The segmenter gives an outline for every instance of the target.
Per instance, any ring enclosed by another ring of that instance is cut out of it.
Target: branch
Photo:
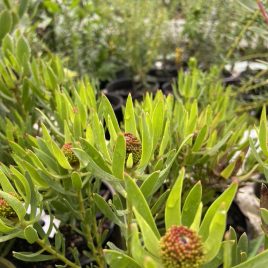
[[[261,0],[256,0],[260,11],[266,23],[267,25],[268,23],[268,15],[263,4]]]

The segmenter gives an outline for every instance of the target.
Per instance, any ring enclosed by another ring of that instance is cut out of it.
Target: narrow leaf
[[[131,95],[129,95],[127,99],[126,105],[124,118],[125,122],[125,132],[129,132],[138,137],[138,133],[137,132],[135,116],[132,99]]]
[[[166,229],[168,229],[173,225],[181,225],[181,195],[183,183],[184,178],[185,170],[183,167],[180,171],[179,175],[170,193],[166,204],[165,213],[165,223]]]
[[[188,194],[183,207],[182,212],[182,225],[190,227],[194,220],[196,214],[198,210],[202,195],[202,188],[201,183],[200,181],[195,184],[195,185]]]
[[[121,252],[113,250],[109,250],[105,249],[104,252],[105,259],[108,264],[111,268],[133,268],[141,268],[137,262],[133,259],[125,254]]]
[[[126,152],[126,148],[125,139],[123,135],[121,134],[119,134],[116,142],[113,156],[112,165],[112,169],[114,176],[120,179],[123,179],[124,177],[124,171]]]
[[[155,223],[149,207],[141,191],[135,182],[131,177],[127,176],[125,176],[126,185],[127,197],[133,206],[136,210],[144,219],[146,221],[157,237],[160,237],[158,230]]]

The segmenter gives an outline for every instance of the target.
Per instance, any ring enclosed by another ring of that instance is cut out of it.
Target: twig
[[[243,26],[238,36],[237,36],[227,52],[225,58],[227,60],[229,60],[239,45],[240,41],[241,41],[245,34],[254,22],[257,17],[259,14],[259,10],[256,10],[249,19],[247,23]],[[223,70],[225,65],[225,63],[223,63],[220,68],[220,70]]]
[[[261,0],[256,0],[257,2],[257,4],[262,15],[266,23],[267,25],[268,23],[268,15],[263,4]]]

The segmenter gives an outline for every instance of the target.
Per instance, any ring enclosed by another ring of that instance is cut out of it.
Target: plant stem
[[[104,265],[103,257],[102,259],[102,254],[98,254],[100,253],[96,250],[91,232],[89,225],[86,221],[86,213],[83,200],[82,192],[78,190],[77,195],[78,200],[79,204],[79,208],[81,217],[81,220],[84,226],[85,230],[85,239],[86,237],[88,247],[92,252],[95,258],[98,265],[98,267],[102,268],[106,267]]]
[[[260,11],[258,10],[256,10],[248,21],[241,30],[239,34],[234,41],[227,52],[226,56],[224,57],[228,60],[233,54],[235,50],[238,46],[244,35],[252,24],[253,24],[255,20],[259,14]],[[224,62],[220,68],[220,70],[223,70],[225,65],[225,63]]]
[[[256,54],[251,54],[240,57],[241,62],[242,61],[245,61],[258,58],[266,58],[268,57],[268,53],[254,53]]]
[[[246,93],[250,91],[266,85],[267,85],[268,81],[266,80],[265,80],[261,82],[250,86],[244,88],[242,92],[242,89],[241,91],[239,90],[240,93]]]
[[[236,113],[242,113],[246,111],[255,109],[259,107],[262,107],[264,105],[268,105],[268,101],[264,102],[257,102],[250,104],[245,105],[241,105],[241,107],[236,109]]]
[[[128,197],[127,199],[127,252],[130,257],[131,255],[131,238],[132,232],[131,228],[132,220],[132,213],[133,215],[132,204]]]
[[[251,90],[251,86],[250,85],[254,83],[255,79],[259,78],[268,72],[268,69],[263,69],[265,70],[262,70],[259,72],[254,76],[246,83],[240,88],[239,87],[239,92],[242,93],[246,92]]]
[[[256,10],[253,14],[252,16],[241,30],[239,34],[228,51],[226,55],[226,58],[229,59],[232,55],[242,39],[244,35],[249,28],[253,23],[259,14],[259,10]]]
[[[45,240],[40,238],[34,243],[36,243],[43,249],[47,252],[54,256],[56,260],[57,259],[60,260],[70,267],[75,268],[80,268],[80,266],[74,263],[68,259],[63,255],[61,254],[49,244],[47,244]],[[24,229],[29,225],[24,221],[22,221],[20,225]]]
[[[60,260],[70,267],[75,268],[81,268],[79,267],[81,266],[77,265],[69,260],[64,256],[60,254],[54,249],[50,245],[46,244],[44,240],[39,239],[35,242],[38,244],[47,252],[54,256],[55,256],[56,259]]]
[[[93,223],[93,232],[95,233],[97,246],[97,252],[99,253],[97,253],[99,257],[100,264],[101,266],[99,267],[105,267],[105,263],[103,257],[103,251],[101,237],[99,234],[96,218],[94,218]],[[89,193],[89,197],[91,202],[93,203],[93,199],[91,193]],[[95,210],[93,214],[94,216],[95,212]]]
[[[255,2],[257,2],[259,9],[266,23],[267,25],[268,23],[268,15],[262,2],[260,1],[262,0],[258,0]]]

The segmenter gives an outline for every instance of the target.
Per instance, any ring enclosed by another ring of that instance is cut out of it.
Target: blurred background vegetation
[[[73,76],[82,77],[86,75],[97,81],[102,89],[111,81],[117,78],[128,77],[140,81],[144,84],[154,68],[164,69],[171,64],[176,73],[181,66],[185,68],[189,59],[193,57],[197,59],[198,64],[205,72],[213,68],[219,77],[237,77],[235,81],[228,79],[226,83],[233,85],[233,91],[242,104],[242,109],[251,110],[262,106],[266,99],[265,92],[267,68],[267,25],[255,0],[242,1],[238,0],[221,1],[213,0],[178,0],[137,0],[133,1],[115,0],[53,0],[35,1],[25,0],[21,1],[3,0],[0,4],[2,21],[6,21],[7,11],[11,18],[10,28],[7,24],[7,32],[19,31],[27,38],[33,55],[39,57],[49,57],[53,54],[58,54],[67,68],[73,72]],[[251,62],[257,63],[252,70]],[[0,38],[4,36],[5,28]],[[237,63],[240,63],[237,71]]]

